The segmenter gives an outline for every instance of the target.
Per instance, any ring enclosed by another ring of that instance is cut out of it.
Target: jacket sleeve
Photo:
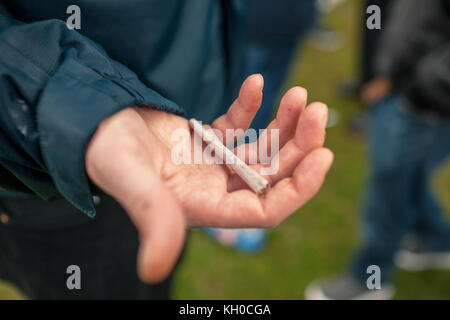
[[[161,110],[180,114],[183,110],[173,102],[164,98],[141,82],[134,73],[118,62],[111,59],[100,46],[74,30],[69,30],[64,22],[57,20],[48,20],[25,24],[0,14],[0,189],[9,191],[31,193],[39,196],[45,200],[60,194],[80,210],[91,216],[95,215],[89,180],[85,172],[84,157],[87,144],[98,125],[102,120],[128,106],[147,106]]]
[[[425,108],[450,116],[450,42],[434,50],[424,58],[420,60],[413,75],[411,84],[407,89],[407,95],[412,104],[418,108]]]
[[[392,11],[386,24],[383,29],[375,60],[375,67],[377,74],[390,77],[396,85],[401,87],[404,83],[409,81],[410,76],[416,66],[417,61],[423,58],[429,51],[437,46],[446,42],[446,34],[441,30],[447,28],[446,18],[441,5],[441,0],[432,0],[428,1],[416,0],[399,0],[392,4]]]

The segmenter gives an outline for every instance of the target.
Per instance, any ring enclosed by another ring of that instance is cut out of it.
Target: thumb
[[[126,152],[123,147],[120,152],[113,152],[113,156],[108,156],[108,152],[90,152],[89,158],[94,160],[89,161],[90,165],[86,167],[89,175],[94,182],[107,193],[116,199],[126,211],[139,232],[140,245],[137,264],[139,275],[142,281],[152,283],[164,280],[175,265],[183,247],[185,239],[186,224],[182,209],[175,197],[157,175],[148,160],[145,152]],[[135,150],[143,150],[143,148],[135,148]]]
[[[130,190],[124,196],[122,201],[125,208],[138,229],[140,242],[137,265],[139,277],[145,282],[154,283],[159,282],[165,279],[173,268],[177,261],[183,247],[185,239],[186,222],[181,208],[177,201],[161,180],[149,170],[140,172],[136,185],[136,189]]]
[[[138,256],[138,274],[143,282],[157,282],[162,280],[169,274],[176,262],[184,245],[186,224],[182,209],[175,197],[160,178],[152,166],[148,152],[149,148],[146,144],[147,140],[142,138],[142,134],[146,129],[140,117],[130,109],[126,109],[102,122],[90,142],[86,152],[86,170],[90,178],[104,191],[116,199],[127,212],[139,232],[140,246]]]

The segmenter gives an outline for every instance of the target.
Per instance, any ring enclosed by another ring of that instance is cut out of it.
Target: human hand
[[[274,175],[266,176],[272,187],[264,196],[259,196],[248,189],[240,178],[221,164],[174,164],[171,158],[171,150],[176,142],[171,140],[172,131],[181,128],[189,129],[188,120],[165,112],[142,108],[127,108],[106,119],[100,124],[87,149],[85,159],[86,170],[91,180],[120,203],[127,212],[139,231],[140,245],[138,257],[138,271],[142,281],[155,282],[164,279],[173,267],[183,246],[186,228],[203,226],[216,227],[274,227],[303,205],[319,190],[332,163],[332,153],[323,147],[328,110],[324,104],[314,102],[305,108],[307,96],[306,90],[297,86],[289,90],[282,99],[276,119],[271,122],[266,132],[271,133],[270,129],[279,129],[279,140],[280,150],[278,154],[279,169]],[[223,132],[227,129],[248,128],[261,103],[263,80],[260,75],[252,75],[243,84],[239,95],[226,114],[213,121],[212,127]],[[251,165],[257,172],[264,164]],[[249,148],[249,145],[242,145],[238,148]],[[192,136],[188,143],[195,144]]]
[[[361,93],[361,98],[366,105],[371,105],[382,99],[390,94],[392,90],[392,82],[389,78],[385,77],[377,77],[372,80],[363,86]]]

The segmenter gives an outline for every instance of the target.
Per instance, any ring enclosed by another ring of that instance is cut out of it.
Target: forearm
[[[92,202],[92,197],[84,166],[84,156],[87,143],[101,121],[126,107],[131,105],[150,106],[163,110],[178,113],[182,111],[177,105],[161,96],[144,85],[133,72],[121,64],[109,58],[105,51],[97,44],[73,30],[69,30],[63,21],[49,20],[25,24],[0,15],[0,97],[2,101],[0,110],[1,138],[0,164],[19,180],[26,190],[45,198],[60,194],[81,210],[91,215],[95,212]]]

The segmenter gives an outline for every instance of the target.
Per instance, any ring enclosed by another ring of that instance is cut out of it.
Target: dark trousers
[[[305,37],[316,21],[316,6],[315,1],[311,0],[298,1],[294,0],[285,1],[253,0],[249,2],[249,16],[247,28],[247,46],[245,54],[245,64],[244,75],[248,76],[260,72],[264,78],[263,100],[261,106],[252,123],[251,128],[258,130],[265,129],[271,120],[278,103],[281,88],[286,79],[292,60],[297,48],[301,45]]]
[[[394,253],[400,248],[404,235],[411,234],[418,238],[423,246],[432,251],[450,250],[450,227],[434,194],[430,187],[430,177],[450,154],[450,121],[437,118],[424,118],[413,113],[408,109],[402,96],[392,96],[380,102],[371,109],[372,127],[370,137],[370,149],[371,171],[364,209],[364,243],[351,267],[352,275],[365,282],[368,276],[367,267],[371,265],[379,265],[383,282],[391,280]]]
[[[111,198],[103,197],[97,207],[97,219],[91,219],[78,211],[62,198],[47,203],[39,200],[1,198],[0,205],[2,216],[0,227],[0,277],[18,286],[28,298],[37,299],[168,299],[170,295],[170,288],[172,277],[157,285],[146,285],[138,279],[136,271],[136,259],[138,247],[138,234],[124,210]],[[68,289],[66,282],[73,272],[67,273],[67,268],[72,265],[80,266],[81,289]]]

